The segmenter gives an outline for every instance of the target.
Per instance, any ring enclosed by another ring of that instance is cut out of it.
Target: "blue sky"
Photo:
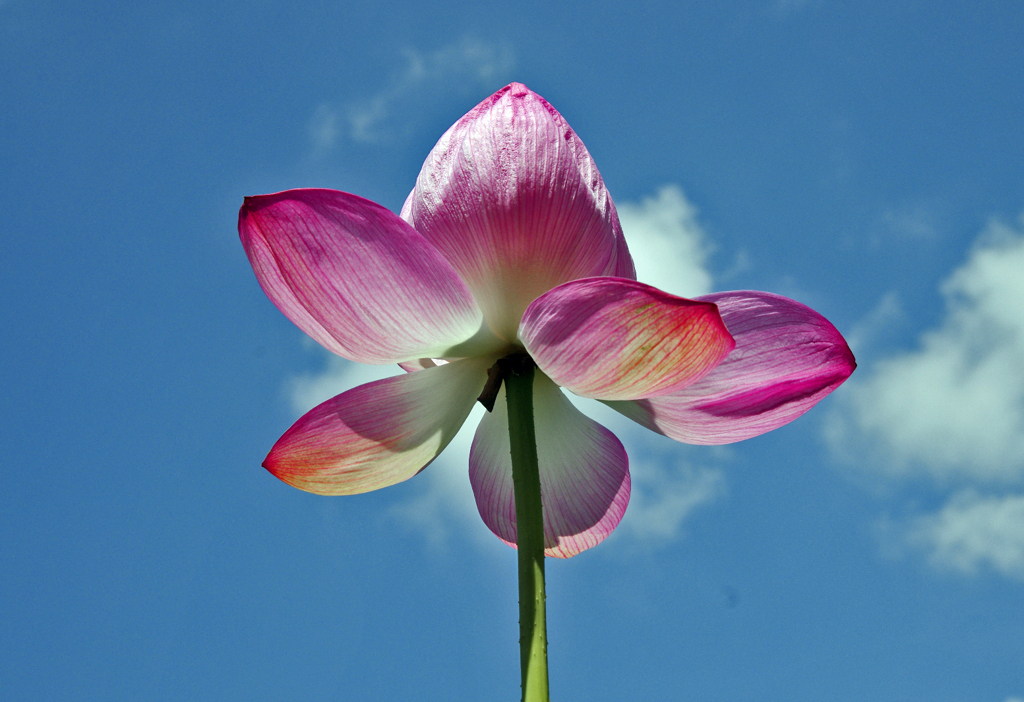
[[[1024,694],[1024,4],[798,1],[626,3],[314,2],[132,3],[1,0],[0,10],[0,285],[3,295],[0,552],[0,698],[7,700],[509,700],[519,695],[515,554],[487,531],[474,510],[466,472],[466,431],[424,474],[391,489],[350,498],[321,498],[287,487],[259,466],[277,437],[312,404],[390,369],[358,367],[330,357],[286,320],[261,292],[236,236],[236,218],[243,196],[312,185],[350,191],[399,210],[430,147],[453,121],[510,80],[522,81],[552,102],[587,144],[617,204],[641,279],[681,294],[730,289],[772,290],[811,304],[846,334],[861,366],[849,382],[799,421],[763,437],[717,449],[678,445],[586,403],[586,411],[616,431],[630,455],[635,491],[622,525],[604,544],[573,559],[548,563],[551,693],[556,700],[708,700],[1020,702]]]

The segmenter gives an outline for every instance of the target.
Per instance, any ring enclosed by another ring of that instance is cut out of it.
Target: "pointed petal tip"
[[[699,299],[716,303],[726,324],[736,341],[736,348],[725,360],[703,379],[677,393],[635,401],[609,402],[609,406],[650,429],[684,443],[703,445],[721,445],[745,440],[778,428],[798,418],[845,382],[856,368],[854,356],[843,336],[826,318],[807,306],[779,295],[755,291],[735,291],[704,296]]]
[[[244,211],[253,211],[258,209],[263,206],[271,204],[285,197],[295,197],[300,199],[317,190],[312,188],[296,188],[275,192],[244,196],[241,208]]]
[[[465,359],[433,368],[376,381],[351,389],[315,407],[294,423],[274,445],[263,464],[268,471],[283,482],[308,492],[325,495],[353,495],[379,489],[409,479],[425,468],[446,446],[459,430],[472,408],[486,378],[486,360]]]
[[[246,198],[239,212],[239,236],[261,287],[278,308],[305,332],[331,352],[354,361],[379,364],[404,361],[415,357],[441,357],[449,350],[477,337],[483,317],[464,281],[438,251],[403,220],[379,204],[348,193],[323,189],[297,189]]]
[[[635,276],[612,199],[589,152],[578,135],[550,103],[521,83],[511,83],[477,105],[445,132],[427,158],[400,215],[441,251],[470,287],[489,324],[504,340],[513,341],[524,310],[537,296],[566,281],[585,277],[611,275]]]
[[[491,100],[495,102],[507,94],[511,97],[522,97],[530,94],[540,96],[522,83],[513,81],[497,91],[492,95]]]

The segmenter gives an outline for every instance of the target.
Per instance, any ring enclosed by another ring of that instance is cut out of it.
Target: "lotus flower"
[[[821,315],[795,301],[764,292],[728,292],[687,300],[638,282],[612,200],[587,149],[558,112],[524,85],[511,84],[481,103],[447,131],[429,155],[399,216],[355,194],[309,188],[247,198],[238,216],[240,237],[263,291],[291,321],[327,349],[354,362],[400,365],[408,372],[349,390],[307,412],[275,444],[263,465],[278,478],[303,490],[326,495],[356,494],[396,484],[422,471],[455,436],[488,382],[488,369],[510,354],[526,352],[535,361],[534,406],[547,556],[570,557],[602,541],[623,518],[631,490],[625,448],[610,431],[578,412],[559,388],[601,401],[652,430],[688,444],[724,444],[759,435],[795,419],[841,384],[855,368],[853,356],[840,333]],[[483,522],[502,540],[515,546],[516,529],[504,388],[477,428],[469,459],[471,483]]]

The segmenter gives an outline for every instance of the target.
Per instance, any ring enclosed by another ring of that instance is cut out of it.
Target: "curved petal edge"
[[[400,215],[442,252],[469,285],[494,332],[507,341],[513,341],[525,306],[542,293],[566,280],[610,274],[635,278],[635,272],[611,198],[591,156],[577,134],[547,101],[521,84],[512,83],[485,100],[453,125],[430,152]]]
[[[677,393],[635,401],[605,403],[648,428],[685,443],[711,445],[732,443],[760,435],[790,422],[803,414],[843,383],[856,368],[855,359],[844,338],[828,320],[807,306],[779,295],[753,291],[737,291],[702,296],[698,299],[715,303],[736,342],[736,347],[717,367],[701,380]]]
[[[380,205],[351,194],[321,189],[303,189],[247,198],[239,213],[239,235],[258,279],[267,296],[294,323],[329,350],[353,361],[380,364],[425,357],[472,355],[463,348],[481,340],[483,316],[467,286],[439,252],[402,219]]]
[[[276,443],[262,465],[272,474],[292,486],[321,495],[350,495],[376,490],[408,479],[426,467],[447,445],[465,421],[486,381],[486,369],[492,358],[462,360],[369,383],[345,392],[319,405],[300,418]]]
[[[548,378],[538,371],[534,383],[534,409],[544,522],[546,556],[568,558],[596,545],[605,539],[621,521],[629,501],[630,481],[626,452],[621,443],[609,430],[580,413]],[[502,387],[492,412],[483,417],[475,435],[470,454],[470,478],[480,515],[487,526],[504,542],[515,547],[517,534],[505,391]]]
[[[581,396],[605,400],[637,399],[673,393],[703,378],[731,352],[735,344],[714,303],[680,298],[634,280],[610,277],[600,277],[571,281],[545,293],[528,307],[521,323],[519,335],[527,350],[545,374],[558,384]]]

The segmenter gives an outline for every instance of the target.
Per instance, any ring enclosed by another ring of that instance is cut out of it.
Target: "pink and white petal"
[[[419,358],[397,364],[407,372],[412,372],[438,366],[439,365],[434,359],[428,358]]]
[[[629,501],[630,481],[626,452],[614,434],[579,412],[547,377],[538,371],[534,384],[534,411],[544,519],[546,555],[563,558],[571,557],[602,542],[621,521]],[[476,432],[470,454],[470,478],[479,511],[486,525],[501,539],[512,546],[516,546],[516,519],[505,391],[502,387],[492,412],[485,414]]]
[[[487,379],[486,370],[493,358],[473,358],[384,379],[357,387],[321,404],[299,419],[276,443],[263,464],[276,477],[297,488],[322,495],[350,495],[376,490],[408,479],[426,467],[447,445],[465,421]]]
[[[443,253],[471,288],[493,330],[506,341],[513,342],[522,313],[532,300],[555,285],[578,278],[603,275],[636,277],[612,200],[586,147],[562,117],[544,98],[515,82],[486,99],[450,128],[431,151],[403,208],[402,217]]]
[[[856,367],[855,359],[844,338],[828,320],[810,308],[784,297],[764,292],[740,291],[703,296],[699,299],[717,304],[723,319],[736,341],[736,347],[722,363],[700,381],[672,395],[629,402],[607,402],[610,406],[646,427],[684,443],[712,445],[731,443],[754,437],[779,427],[799,417],[845,381]]]
[[[735,345],[714,303],[680,298],[634,280],[602,276],[568,282],[542,295],[527,308],[518,334],[536,364],[555,382],[581,396],[609,400],[637,399],[673,393],[703,378],[730,353]]]
[[[239,213],[239,234],[258,279],[269,298],[300,328],[332,352],[357,362],[386,363],[449,354],[454,347],[469,347],[471,351],[452,354],[465,356],[487,347],[480,340],[482,314],[465,283],[441,254],[398,216],[375,203],[351,194],[328,190],[303,189],[247,198]]]

